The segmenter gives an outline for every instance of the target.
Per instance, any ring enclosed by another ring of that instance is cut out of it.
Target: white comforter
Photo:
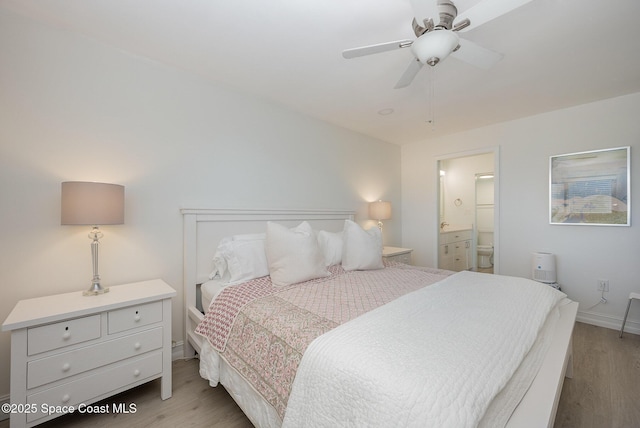
[[[460,272],[438,283],[407,295],[357,318],[317,338],[307,349],[297,373],[283,423],[283,427],[334,427],[338,426],[367,427],[412,426],[419,427],[476,427],[490,403],[511,377],[531,347],[548,314],[565,295],[550,287],[527,279],[465,272]]]

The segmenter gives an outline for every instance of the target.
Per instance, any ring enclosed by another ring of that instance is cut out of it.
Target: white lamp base
[[[84,296],[89,296],[103,294],[109,292],[109,288],[103,288],[98,284],[93,284],[91,288],[82,292]]]
[[[92,284],[89,289],[83,292],[83,296],[92,296],[107,293],[109,290],[109,288],[103,288],[100,284],[100,277],[98,273],[98,258],[99,240],[103,235],[99,230],[98,226],[94,226],[92,230],[88,235],[91,240],[92,238],[91,249],[92,256],[93,274]]]

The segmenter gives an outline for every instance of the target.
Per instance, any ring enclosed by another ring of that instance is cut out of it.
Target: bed
[[[383,269],[345,269],[339,264],[326,267],[328,275],[275,288],[270,276],[239,283],[231,287],[212,281],[213,257],[222,240],[233,235],[251,236],[264,232],[266,224],[294,228],[306,221],[315,232],[339,233],[355,218],[351,211],[286,210],[230,210],[184,209],[184,247],[185,357],[200,357],[200,372],[213,385],[222,384],[256,426],[385,426],[392,425],[423,426],[427,420],[433,426],[489,426],[528,427],[552,426],[565,375],[571,377],[571,337],[578,305],[551,288],[523,279],[464,272],[460,274],[387,262]],[[263,342],[256,321],[262,319],[275,329],[282,319],[298,319],[305,327],[301,332],[278,332],[285,344],[269,338],[280,352],[280,359],[240,356],[243,345],[252,353]],[[312,312],[310,307],[319,305],[307,296],[332,294],[346,289],[358,296],[355,310],[336,303]],[[530,330],[518,344],[504,343],[502,329]],[[540,301],[545,312],[534,312],[531,304],[517,305],[514,290],[526,290],[525,302]],[[493,308],[501,298],[512,314],[497,314]],[[280,383],[269,384],[264,380],[276,373]],[[463,322],[472,312],[476,318],[470,325]],[[482,353],[474,341],[482,337]],[[431,387],[447,393],[431,394]]]

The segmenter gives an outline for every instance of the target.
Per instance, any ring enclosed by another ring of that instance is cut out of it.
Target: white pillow
[[[228,244],[233,239],[230,237],[224,237],[219,243],[213,258],[213,264],[214,268],[210,275],[209,274],[209,279],[213,280],[215,278],[221,279],[226,276],[228,281],[228,272],[226,259],[224,258],[223,251],[224,247],[230,244]]]
[[[343,235],[343,247],[342,266],[346,271],[355,270],[361,270],[380,269],[384,267],[382,260],[382,239],[381,232],[376,226],[366,231],[356,223],[349,220],[345,220]]]
[[[325,259],[325,263],[326,267],[342,263],[342,259],[343,243],[342,232],[337,232],[337,233],[325,231],[320,231],[317,235],[318,243]]]
[[[223,238],[220,242],[213,259],[214,266],[214,270],[210,276],[210,279],[217,277],[228,280],[229,284],[234,284],[249,281],[253,279],[269,275],[268,265],[265,250],[265,234],[246,234]]]
[[[276,286],[284,286],[320,277],[324,277],[330,275],[325,266],[325,261],[311,226],[306,221],[292,229],[273,222],[267,222],[266,243],[266,253],[272,284]]]

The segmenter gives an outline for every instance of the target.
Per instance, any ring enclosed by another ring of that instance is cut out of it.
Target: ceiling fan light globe
[[[416,58],[423,64],[427,64],[432,66],[443,60],[452,52],[456,49],[459,43],[459,37],[453,31],[447,30],[436,30],[425,33],[421,36],[412,44],[411,49]]]

